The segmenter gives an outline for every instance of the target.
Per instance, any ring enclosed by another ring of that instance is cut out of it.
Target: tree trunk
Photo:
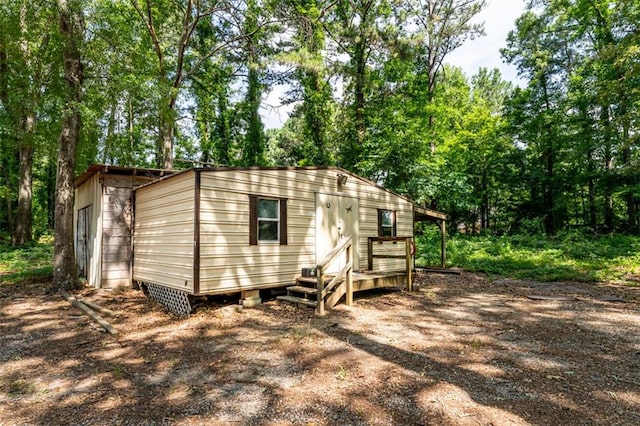
[[[104,149],[102,159],[103,164],[110,164],[114,157],[113,148],[117,144],[114,144],[116,121],[116,110],[118,106],[118,102],[116,99],[112,99],[109,115],[107,127],[107,133],[105,139],[104,145]]]
[[[18,192],[18,205],[15,228],[13,235],[13,245],[22,245],[32,241],[32,176],[34,147],[33,143],[36,119],[34,113],[29,109],[34,107],[37,102],[31,95],[31,90],[27,86],[27,99],[23,99],[20,109],[19,118],[16,122],[16,127],[19,140],[19,169]],[[20,50],[27,70],[32,68],[31,53],[28,41],[28,17],[27,10],[28,2],[21,3],[19,24],[20,30]]]
[[[219,164],[229,166],[231,165],[231,133],[229,121],[228,99],[226,85],[225,81],[225,88],[219,95],[217,102],[217,109],[218,113],[216,119],[215,125],[216,139],[214,153],[215,151],[215,161]]]
[[[63,40],[63,47],[62,51],[66,84],[65,102],[61,132],[58,141],[59,149],[57,166],[54,241],[54,263],[52,291],[78,288],[79,284],[76,267],[73,234],[74,176],[76,161],[76,151],[80,135],[81,122],[80,107],[82,100],[83,78],[83,71],[80,53],[80,45],[83,40],[83,22],[81,2],[73,0],[57,0],[60,30]]]
[[[259,72],[255,65],[257,58],[249,57],[248,85],[246,99],[246,109],[247,132],[244,145],[243,162],[244,166],[265,166],[265,147],[263,125],[259,113],[260,102],[262,89],[259,79]]]
[[[609,106],[602,106],[601,117],[602,125],[604,129],[604,143],[605,147],[604,158],[605,171],[604,180],[604,224],[606,231],[610,233],[613,232],[613,223],[614,219],[613,204],[613,187],[612,180],[613,176],[614,162],[612,150],[612,140],[611,133],[612,133],[609,110]]]
[[[55,196],[56,174],[56,165],[52,159],[48,161],[47,169],[46,182],[47,204],[47,229],[54,229],[55,223]]]
[[[371,24],[369,15],[373,2],[369,1],[361,5],[360,23],[358,29],[359,33],[354,48],[352,59],[354,66],[354,102],[353,106],[354,120],[354,129],[355,133],[350,141],[350,149],[347,167],[354,168],[359,163],[362,149],[364,142],[366,133],[365,102],[365,93],[367,80],[366,71],[366,65],[370,47],[369,45],[370,41],[367,34],[370,29]]]
[[[489,228],[489,206],[488,183],[488,179],[487,170],[485,165],[483,165],[481,176],[481,224],[480,229],[485,230]]]
[[[35,117],[29,113],[24,119],[23,129],[19,152],[19,177],[18,200],[18,206],[15,230],[13,241],[13,245],[22,245],[32,241],[32,182],[33,156],[34,150],[32,141],[35,122]]]
[[[174,112],[173,108],[167,108],[168,110],[160,112],[161,116],[159,122],[159,129],[158,152],[157,166],[160,168],[169,170],[173,169],[173,163],[174,159],[173,154],[173,136],[175,123]]]
[[[594,173],[593,153],[590,149],[587,154],[588,180],[588,195],[589,217],[589,224],[593,232],[595,232],[597,227],[596,202],[595,190]]]
[[[546,127],[546,139],[544,142],[545,146],[543,152],[546,173],[544,185],[545,225],[545,233],[550,236],[555,234],[555,180],[555,164],[554,127],[551,121],[545,123]],[[541,82],[544,95],[545,109],[545,118],[553,115],[547,83],[547,75],[543,73]]]
[[[550,145],[545,150],[544,156],[545,156],[546,173],[545,192],[545,208],[546,212],[545,219],[545,233],[550,236],[555,234],[555,217],[554,213],[555,205],[555,199],[554,194],[555,190],[554,185],[554,152]],[[552,144],[552,141],[547,141],[548,144]]]
[[[365,86],[366,78],[365,74],[366,68],[366,51],[367,47],[364,41],[357,44],[355,57],[356,63],[355,88],[355,124],[357,149],[361,148],[364,141],[366,128],[364,115],[365,105]],[[365,41],[365,36],[361,38]]]
[[[633,233],[637,233],[639,227],[638,220],[638,216],[636,208],[636,200],[633,192],[631,189],[637,179],[635,175],[629,175],[626,180],[626,187],[625,201],[627,209],[627,232]],[[623,135],[624,147],[622,151],[623,168],[629,168],[632,162],[631,151],[629,140],[629,123],[625,116],[623,123]]]

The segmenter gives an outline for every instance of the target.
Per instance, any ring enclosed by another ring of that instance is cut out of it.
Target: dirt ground
[[[85,290],[79,296],[118,312],[110,321],[121,333],[113,337],[58,295],[43,295],[44,283],[18,289],[0,285],[0,425],[27,424],[303,424],[564,425],[575,424],[640,425],[640,288],[574,283],[548,284],[508,280],[491,281],[481,275],[465,273],[458,275],[431,274],[418,277],[416,292],[392,290],[356,294],[354,307],[341,306],[321,318],[308,311],[272,299],[255,309],[236,310],[237,299],[201,305],[189,318],[174,317],[136,291],[116,292]],[[564,296],[570,300],[530,300],[531,295]],[[602,301],[601,296],[614,296],[624,301]]]

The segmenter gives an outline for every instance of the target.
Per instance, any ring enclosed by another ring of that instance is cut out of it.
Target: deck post
[[[369,236],[368,241],[368,268],[366,268],[370,271],[373,271],[373,238]]]
[[[406,271],[407,291],[413,291],[412,278],[412,266],[411,243],[411,238],[405,238],[405,249],[406,267]]]
[[[438,223],[441,233],[441,267],[444,268],[446,267],[446,221],[441,219]]]
[[[321,266],[317,266],[317,303],[316,307],[317,313],[320,316],[324,315],[325,311],[324,299],[322,295],[324,288],[324,268]]]
[[[345,278],[346,280],[346,306],[352,306],[353,302],[353,248],[351,244],[346,248],[346,263],[352,265],[347,269]]]

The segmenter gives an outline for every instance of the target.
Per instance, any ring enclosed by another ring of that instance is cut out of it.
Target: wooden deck
[[[406,271],[388,272],[365,271],[353,272],[353,291],[355,292],[369,290],[377,288],[406,286]]]
[[[391,272],[361,271],[352,273],[352,289],[353,293],[379,288],[385,288],[402,286],[406,289],[406,284],[407,276],[405,271]],[[300,305],[312,307],[317,309],[318,303],[317,292],[317,277],[298,277],[295,285],[287,287],[287,295],[276,297],[280,300]],[[339,285],[326,296],[325,303],[326,309],[330,309],[342,299],[345,295],[344,286]],[[332,280],[335,276],[328,274],[324,276],[328,280]],[[338,282],[344,284],[344,278]]]

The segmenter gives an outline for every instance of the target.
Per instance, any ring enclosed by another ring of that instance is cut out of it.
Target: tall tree
[[[484,35],[484,23],[473,23],[472,19],[486,6],[486,0],[412,0],[404,4],[409,22],[409,26],[417,29],[411,36],[418,49],[416,59],[421,64],[420,71],[426,75],[424,91],[428,105],[432,104],[438,80],[447,56],[469,39]],[[434,114],[427,109],[427,128],[429,132],[433,132],[434,124]],[[431,140],[431,146],[432,152],[435,148],[435,141]]]
[[[242,54],[246,71],[246,92],[244,101],[241,107],[242,117],[246,127],[242,147],[241,164],[247,166],[266,166],[266,140],[264,132],[264,127],[260,114],[260,107],[264,84],[262,79],[265,32],[260,23],[261,19],[261,7],[257,0],[248,0],[244,18],[243,32],[246,36],[243,41],[243,50]]]
[[[591,71],[597,82],[597,102],[601,107],[600,121],[603,131],[605,147],[605,171],[610,177],[605,179],[605,225],[610,231],[614,228],[613,194],[617,186],[622,190],[627,210],[627,227],[631,230],[638,230],[637,200],[633,190],[634,182],[633,174],[627,174],[624,170],[630,168],[632,161],[633,131],[634,105],[633,96],[638,94],[638,70],[633,59],[639,38],[636,18],[640,15],[640,7],[634,2],[622,4],[613,0],[576,0],[568,12],[568,26],[577,23],[577,36],[586,40],[592,45],[594,54],[585,60],[585,66],[582,71]],[[615,152],[619,152],[620,168],[616,169],[614,165]],[[560,10],[560,5],[553,4],[556,8]]]
[[[302,101],[299,111],[302,115],[303,125],[302,139],[306,156],[304,163],[316,165],[327,165],[333,162],[328,143],[328,130],[331,125],[331,109],[333,102],[331,90],[327,77],[327,67],[323,57],[326,47],[326,38],[323,21],[331,5],[322,0],[287,1],[287,8],[282,12],[288,16],[282,17],[295,29],[294,48],[286,57],[286,62],[292,63],[296,67],[295,78],[298,85],[300,94],[297,98]]]
[[[74,177],[76,161],[76,150],[79,142],[81,126],[81,107],[83,96],[83,85],[84,77],[81,53],[84,36],[84,26],[82,0],[57,0],[60,32],[62,36],[62,53],[64,64],[64,76],[66,81],[65,100],[63,111],[62,127],[58,141],[59,148],[56,183],[53,279],[52,284],[52,290],[70,289],[77,288],[79,284],[77,273],[74,250],[73,210],[74,206]]]
[[[3,5],[3,15],[1,19],[2,35],[0,59],[2,69],[0,73],[0,102],[11,124],[10,134],[16,146],[18,160],[17,201],[17,212],[12,238],[13,244],[20,245],[32,240],[33,199],[33,167],[36,138],[36,118],[42,111],[41,102],[49,75],[54,64],[50,57],[51,47],[51,37],[48,26],[50,11],[43,4],[24,1]]]
[[[324,28],[334,44],[336,61],[339,62],[340,56],[346,55],[347,62],[339,66],[344,76],[345,92],[344,101],[347,106],[341,119],[343,130],[339,164],[351,170],[360,171],[360,164],[363,160],[363,150],[367,129],[367,98],[369,86],[370,69],[376,49],[381,45],[382,35],[390,15],[390,9],[387,0],[337,0],[331,6],[324,20]]]
[[[554,32],[554,18],[548,14],[538,16],[530,12],[520,17],[516,23],[517,29],[510,33],[508,39],[508,47],[501,52],[508,60],[517,64],[520,74],[528,77],[530,81],[528,90],[517,92],[519,106],[529,109],[530,113],[524,113],[528,121],[517,124],[520,128],[519,139],[526,142],[532,154],[537,157],[534,162],[540,169],[535,181],[540,184],[543,203],[539,211],[544,212],[545,233],[552,236],[556,231],[556,203],[558,174],[556,168],[559,162],[560,140],[558,133],[563,116],[560,110],[564,94],[561,84],[562,78],[566,79],[566,70],[563,56],[565,43],[560,33]],[[534,185],[531,198],[534,202],[538,198],[537,189]]]
[[[149,0],[130,0],[147,30],[151,45],[157,59],[158,117],[157,166],[171,170],[174,159],[174,135],[177,116],[176,110],[179,96],[186,82],[199,72],[201,65],[236,42],[250,35],[241,33],[238,20],[244,15],[240,1],[223,2],[212,0],[185,0],[177,4],[170,1],[153,2]],[[206,20],[216,25],[216,35],[210,38],[209,43],[204,53],[194,54],[192,47],[194,36],[200,24]]]

